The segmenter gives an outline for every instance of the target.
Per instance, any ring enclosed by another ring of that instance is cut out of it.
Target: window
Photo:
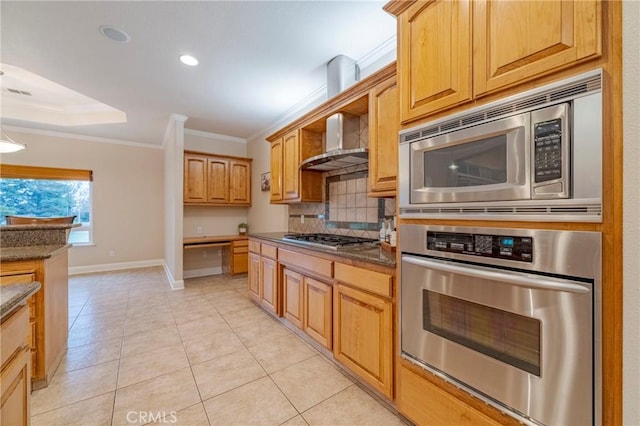
[[[80,227],[72,228],[69,238],[69,243],[80,244],[88,244],[92,242],[92,171],[88,170],[64,169],[9,165],[3,163],[0,167],[0,224],[6,225],[6,215],[31,216],[39,217],[76,216],[75,223],[81,223]]]

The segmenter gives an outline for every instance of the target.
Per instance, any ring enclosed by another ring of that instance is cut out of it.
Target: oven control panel
[[[427,231],[427,249],[436,251],[457,253],[517,261],[533,262],[533,238],[531,237],[479,234]]]

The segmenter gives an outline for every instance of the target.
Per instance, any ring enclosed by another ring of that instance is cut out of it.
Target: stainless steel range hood
[[[360,127],[360,120],[358,116],[345,113],[337,113],[328,117],[326,123],[325,147],[324,153],[307,159],[301,164],[300,168],[306,170],[327,171],[339,169],[354,165],[368,163],[368,149],[360,147],[359,131]],[[359,69],[354,60],[343,55],[339,55],[327,63],[327,86],[329,99],[336,95],[354,83],[359,79]]]

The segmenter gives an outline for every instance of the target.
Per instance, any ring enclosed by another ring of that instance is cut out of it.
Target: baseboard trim
[[[172,273],[167,264],[163,260],[162,265],[163,267],[168,280],[172,290],[180,290],[184,289],[184,280],[174,280]]]
[[[73,267],[69,267],[68,271],[69,275],[75,275],[99,272],[118,271],[116,270],[135,269],[156,266],[165,266],[165,263],[163,259],[153,259],[151,260],[141,261],[125,262],[93,265]]]
[[[223,273],[221,265],[217,267],[207,268],[184,271],[183,275],[185,279],[190,278],[195,278],[204,276],[215,275],[219,275]]]

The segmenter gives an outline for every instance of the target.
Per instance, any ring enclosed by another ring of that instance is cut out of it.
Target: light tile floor
[[[32,426],[77,425],[122,425],[151,423],[194,426],[206,425],[405,425],[402,421],[345,375],[315,349],[248,300],[246,292],[246,275],[235,279],[225,275],[186,280],[185,290],[171,291],[161,267],[71,277],[69,284],[69,326],[68,353],[48,387],[32,393]]]

